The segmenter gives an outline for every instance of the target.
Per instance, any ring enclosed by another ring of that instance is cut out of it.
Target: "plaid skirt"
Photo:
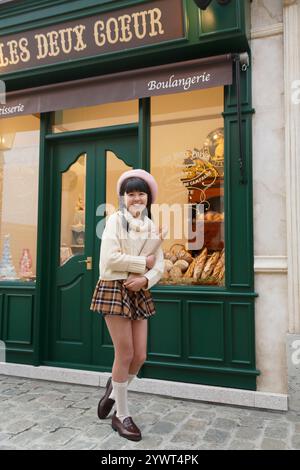
[[[126,288],[123,284],[125,280],[103,280],[99,279],[96,285],[90,306],[90,310],[100,313],[104,316],[109,315],[116,315],[128,318],[132,320],[146,319],[152,316],[156,313],[152,296],[149,290],[132,291]]]

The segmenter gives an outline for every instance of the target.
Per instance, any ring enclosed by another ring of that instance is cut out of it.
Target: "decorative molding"
[[[251,40],[256,39],[275,36],[283,34],[283,23],[278,23],[271,26],[266,27],[262,28],[252,29],[251,32]]]
[[[254,269],[255,273],[287,273],[288,269],[287,256],[254,256]]]
[[[292,98],[293,89],[292,88],[293,82],[300,79],[300,2],[284,1],[284,63],[285,85],[285,144],[286,188],[287,228],[288,281],[288,303],[289,325],[289,333],[300,333],[300,292],[299,288],[300,282],[300,235],[299,231],[300,209],[300,161],[299,157],[300,139],[300,104],[293,103]]]

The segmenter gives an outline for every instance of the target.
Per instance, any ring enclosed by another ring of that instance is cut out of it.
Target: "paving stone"
[[[158,448],[163,441],[163,437],[161,436],[153,435],[149,434],[145,435],[142,434],[142,440],[137,442],[130,442],[130,444],[128,440],[127,448],[130,449],[139,449],[150,450],[154,448]],[[120,437],[120,439],[124,439],[122,438]]]
[[[197,411],[192,413],[191,417],[196,418],[203,420],[204,420],[209,424],[211,424],[216,417],[216,415],[215,411],[204,411],[200,410],[202,411]]]
[[[235,436],[236,438],[253,440],[259,439],[258,438],[262,432],[262,428],[254,427],[240,426],[235,432]]]
[[[41,438],[41,433],[34,428],[31,429],[23,432],[11,437],[7,443],[9,445],[13,445],[17,446],[18,449],[30,448],[33,443]]]
[[[96,448],[99,443],[96,441],[86,440],[75,439],[77,440],[71,441],[64,447],[68,450],[91,450]]]
[[[6,424],[4,422],[3,424],[5,431],[12,434],[17,434],[29,429],[33,427],[35,424],[33,421],[29,420],[19,420],[14,422]]]
[[[267,426],[265,430],[264,431],[264,435],[265,437],[269,437],[275,439],[286,439],[288,435],[288,428],[285,426],[276,426],[272,425],[274,426]]]
[[[255,449],[255,445],[253,442],[249,442],[246,440],[240,440],[236,439],[231,442],[228,447],[229,450],[251,450]]]
[[[209,429],[203,437],[203,441],[206,441],[217,444],[223,444],[229,439],[230,435],[229,433],[222,430],[212,428],[210,429]]]
[[[291,442],[292,444],[292,448],[295,449],[300,449],[300,434],[295,434],[292,438]]]
[[[158,414],[146,412],[145,413],[137,414],[135,414],[135,421],[138,421],[140,425],[144,425],[145,426],[149,425],[153,425],[160,421],[160,415]],[[170,418],[168,417],[171,415],[167,414],[169,415],[165,416],[165,420],[168,421],[172,422],[173,420]]]
[[[262,440],[261,449],[264,450],[288,450],[288,446],[287,446],[286,442],[276,439],[266,438]]]
[[[0,449],[61,450],[65,449],[126,450],[140,449],[151,450],[160,449],[179,450],[264,449],[300,449],[300,412],[280,412],[201,402],[191,400],[177,399],[129,391],[129,407],[133,419],[142,432],[142,441],[133,442],[119,436],[111,427],[111,418],[113,410],[107,419],[99,420],[97,413],[97,405],[105,390],[104,387],[93,387],[46,381],[0,376]],[[2,395],[1,390],[7,395]]]
[[[149,428],[149,431],[150,433],[165,434],[171,433],[175,428],[175,424],[161,420],[160,422]]]
[[[60,428],[56,430],[56,431],[48,433],[44,433],[43,438],[42,440],[47,447],[48,443],[51,445],[53,444],[57,444],[61,446],[63,446],[66,444],[73,438],[81,432],[73,429],[65,428]]]
[[[300,423],[296,423],[295,426],[295,433],[300,433]]]
[[[207,422],[203,420],[198,420],[189,418],[180,426],[180,430],[183,431],[198,432],[196,433],[204,432],[207,428]]]
[[[225,418],[218,418],[214,421],[213,422],[213,427],[223,429],[229,431],[235,429],[237,426],[238,425],[237,420],[232,420]]]
[[[183,411],[172,411],[165,415],[164,418],[165,420],[170,422],[177,423],[182,422],[186,417],[187,416],[185,412]],[[156,416],[159,417],[159,415]],[[142,414],[141,416],[143,416]]]
[[[171,443],[176,443],[174,442],[183,443],[192,446],[196,445],[199,440],[199,436],[195,433],[184,431],[180,431],[174,435],[170,440]]]

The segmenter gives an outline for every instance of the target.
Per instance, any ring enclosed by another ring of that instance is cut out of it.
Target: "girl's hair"
[[[122,212],[125,207],[124,198],[125,193],[129,193],[133,191],[139,191],[147,193],[147,205],[145,209],[142,214],[142,219],[147,215],[152,220],[151,210],[152,198],[151,191],[147,183],[142,178],[138,177],[128,177],[121,184],[119,192],[119,196],[121,196],[119,200],[119,208]],[[127,225],[126,227],[128,232],[128,224],[126,220]]]

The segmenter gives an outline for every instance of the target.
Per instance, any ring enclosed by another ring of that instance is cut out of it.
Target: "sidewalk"
[[[300,413],[271,411],[201,403],[195,401],[161,397],[156,395],[132,392],[129,387],[129,410],[135,422],[141,430],[143,438],[140,442],[135,443],[122,438],[112,430],[110,417],[102,421],[98,419],[96,412],[98,402],[104,392],[103,388],[37,380],[0,375],[0,450],[21,449],[61,449],[129,450],[136,449],[168,450],[241,449],[300,449]]]

